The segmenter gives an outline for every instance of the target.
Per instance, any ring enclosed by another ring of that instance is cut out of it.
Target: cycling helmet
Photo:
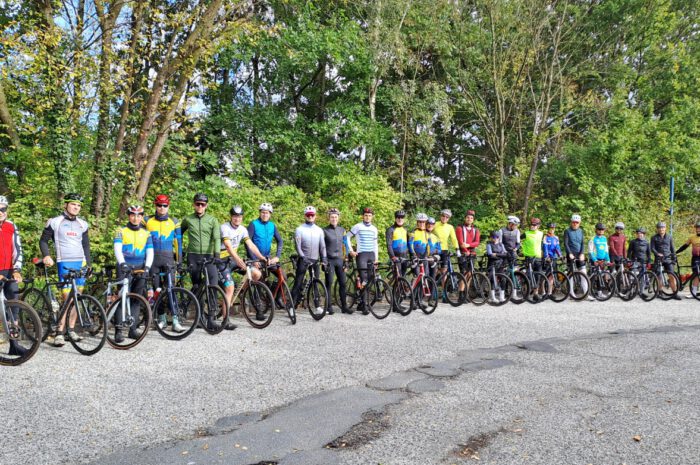
[[[659,222],[656,224],[656,228],[664,228],[666,227],[666,223],[664,222]]]
[[[465,215],[466,216],[470,216],[475,217],[475,211],[473,210],[468,210]]]
[[[403,218],[407,215],[406,214],[405,210],[397,210],[395,213],[395,218]]]
[[[143,215],[144,211],[143,207],[138,205],[130,205],[127,210],[127,214],[131,215],[132,214],[138,214]]]
[[[328,215],[335,214],[340,215],[340,213],[339,209],[335,208],[330,208],[328,211]]]
[[[615,225],[615,229],[625,229],[625,226],[623,222],[617,222]]]
[[[154,204],[159,205],[159,204],[170,205],[170,197],[164,194],[160,194],[155,197]]]
[[[362,213],[365,214],[374,214],[374,213],[373,209],[369,207],[364,207]]]
[[[305,206],[304,213],[306,215],[314,215],[316,214],[316,210],[314,206],[307,206],[306,208]]]
[[[199,202],[208,203],[208,198],[206,194],[202,193],[196,193],[194,197],[193,202]]]
[[[700,221],[699,221],[695,223],[695,228],[700,228]]]
[[[429,217],[427,221],[428,224],[435,224],[436,222],[435,218],[431,217]]]
[[[0,195],[0,204],[2,204],[6,206],[10,206],[9,205],[8,199],[4,196]]]
[[[452,215],[452,213],[450,209],[444,209],[441,211],[441,215],[445,215],[449,217],[453,216]]]
[[[428,220],[428,216],[424,213],[418,213],[416,216],[416,220],[419,221],[426,221]]]
[[[271,213],[273,212],[273,208],[271,204],[269,203],[262,203],[259,208],[259,211],[267,211]]]
[[[64,202],[67,203],[77,203],[82,205],[83,199],[83,198],[80,194],[76,193],[69,193],[64,195]]]
[[[601,223],[597,223],[595,227],[596,230],[604,230],[606,229],[605,225]]]
[[[507,221],[508,223],[517,224],[515,225],[520,224],[520,221],[518,217],[516,216],[510,215],[512,216],[508,216]]]
[[[581,216],[578,214],[573,214],[570,221],[573,222],[581,222]]]
[[[534,226],[535,225],[541,225],[541,220],[538,218],[534,217],[530,219],[530,224]]]
[[[229,212],[230,214],[230,216],[242,216],[244,213],[242,206],[238,205],[236,205],[232,207]]]
[[[547,224],[547,228],[549,229],[558,227],[557,226],[556,223],[551,222]]]
[[[495,230],[491,232],[490,235],[491,238],[499,238],[500,236],[500,231],[496,230]]]
[[[646,234],[646,228],[642,227],[638,227],[636,230],[637,233],[641,233]]]

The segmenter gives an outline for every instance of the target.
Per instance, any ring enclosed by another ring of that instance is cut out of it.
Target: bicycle
[[[612,273],[615,281],[616,290],[616,294],[622,301],[630,301],[636,296],[638,288],[637,278],[630,268],[631,266],[631,262],[625,258],[621,258],[613,265],[613,269]]]
[[[402,316],[407,316],[415,307],[415,302],[410,282],[402,274],[403,264],[410,261],[402,257],[395,257],[398,259],[389,263],[391,268],[387,279],[387,283],[392,290],[393,302],[393,309]]]
[[[367,270],[367,281],[363,286],[358,275],[357,280],[357,284],[360,297],[360,302],[364,307],[366,312],[372,313],[373,316],[378,319],[384,319],[389,315],[394,307],[392,291],[388,283],[382,279],[379,273],[379,268],[371,260],[367,262],[367,269],[357,269],[363,271]]]
[[[615,280],[610,272],[606,270],[606,262],[603,260],[597,260],[592,262],[591,263],[589,277],[591,287],[591,291],[594,298],[599,301],[608,301],[616,292]]]
[[[498,266],[494,265],[487,269],[489,283],[489,295],[488,304],[492,306],[501,306],[511,300],[513,291],[513,281],[507,274],[497,270],[506,268],[502,265]]]
[[[697,283],[695,289],[693,286],[696,280],[700,281],[700,263],[696,263],[695,267],[687,267],[692,269],[690,274],[681,274],[681,267],[676,261],[676,273],[679,278],[679,292],[683,290],[688,283],[690,287],[690,293],[695,299],[700,300],[700,283]]]
[[[355,304],[358,299],[357,289],[355,285],[357,275],[357,271],[353,260],[348,260],[347,257],[344,261],[346,276],[346,308],[349,313],[353,313]],[[339,307],[341,307],[340,299],[339,280],[335,279],[333,284],[332,297],[335,304]]]
[[[432,314],[435,310],[438,304],[438,295],[437,284],[433,278],[428,275],[425,270],[425,264],[433,264],[434,260],[427,258],[414,258],[411,264],[414,271],[415,277],[411,283],[411,287],[415,304],[426,314]]]
[[[122,280],[106,281],[105,299],[109,304],[107,310],[107,341],[114,349],[126,350],[135,346],[143,340],[148,332],[152,322],[151,305],[142,295],[129,291],[133,274],[142,274],[144,270],[133,270],[131,267]],[[116,297],[112,293],[112,289],[121,286]],[[135,306],[137,308],[136,312],[132,312]],[[126,331],[128,337],[123,337]]]
[[[106,330],[107,326],[106,317],[103,307],[95,297],[79,292],[76,280],[89,274],[88,269],[78,269],[66,268],[67,273],[61,278],[65,280],[53,283],[49,280],[47,268],[40,260],[35,258],[33,262],[37,268],[42,269],[45,281],[44,289],[40,290],[32,284],[22,295],[21,300],[28,303],[36,310],[39,315],[43,330],[42,341],[46,340],[49,334],[56,334],[60,322],[69,323],[74,312],[76,313],[76,324],[73,330],[77,336],[67,338],[73,347],[80,353],[87,356],[95,355],[104,345],[107,337]],[[53,284],[60,286],[70,285],[70,291],[60,306],[51,288]]]
[[[544,261],[544,272],[547,279],[550,283],[551,291],[550,289],[549,298],[553,301],[557,303],[562,302],[568,298],[570,293],[570,282],[565,273],[559,270],[555,266],[555,262],[550,258],[546,258]]]
[[[309,265],[302,278],[302,282],[299,287],[300,291],[298,302],[295,302],[295,309],[301,305],[306,307],[314,320],[319,321],[326,315],[328,305],[330,298],[325,285],[322,280],[317,277],[316,272],[316,266]],[[300,257],[293,255],[291,258],[297,266],[300,266]],[[307,279],[307,274],[310,277]]]
[[[679,278],[674,271],[668,272],[663,265],[667,262],[655,258],[652,269],[658,280],[659,290],[658,297],[663,300],[669,300],[677,295],[679,288],[680,279]]]
[[[530,285],[529,280],[525,273],[518,268],[517,257],[513,256],[508,257],[507,271],[507,275],[511,280],[513,285],[513,289],[510,300],[517,305],[522,304],[527,298],[530,293]]]
[[[459,272],[455,270],[451,260],[452,254],[447,251],[447,265],[444,271],[438,270],[435,280],[441,292],[443,299],[452,306],[456,307],[465,303],[467,299],[467,279]]]
[[[178,280],[182,279],[181,269],[176,265],[165,265],[160,267],[158,274],[160,278],[161,288],[154,293],[154,302],[152,306],[153,318],[155,322],[155,328],[160,335],[170,340],[179,340],[183,339],[192,333],[196,327],[199,320],[201,311],[200,304],[194,293],[184,287],[175,285],[173,274],[178,273]],[[182,327],[182,331],[175,331],[172,327],[175,320]]]
[[[265,283],[272,294],[276,306],[285,310],[293,325],[296,324],[296,313],[290,290],[286,280],[285,274],[280,264],[268,265],[262,269],[262,273],[261,282]],[[267,280],[272,275],[273,279]]]
[[[535,304],[547,299],[552,292],[551,284],[546,275],[541,271],[534,271],[533,263],[535,259],[531,257],[527,257],[524,262],[525,270],[525,275],[528,281],[529,292],[524,296],[529,303]]]
[[[204,279],[191,290],[196,295],[199,302],[201,311],[199,322],[200,326],[209,334],[214,335],[221,333],[226,325],[228,316],[229,306],[224,290],[216,284],[208,284],[211,282],[207,265],[212,264],[218,267],[227,265],[228,261],[213,257],[210,257],[199,260],[200,270],[200,277],[203,272]],[[218,282],[218,272],[216,281]]]
[[[657,277],[650,269],[650,265],[638,262],[633,262],[632,267],[633,274],[636,271],[637,288],[636,292],[644,302],[649,302],[656,298],[659,292],[659,282]]]
[[[252,274],[255,264],[261,262],[258,260],[246,260],[246,271],[231,300],[230,313],[235,314],[242,313],[247,322],[253,327],[257,329],[263,329],[270,325],[273,319],[275,311],[275,299],[272,293],[266,284],[262,281],[255,281]],[[289,296],[289,302],[291,302],[291,293]]]
[[[466,298],[473,304],[477,306],[482,305],[488,301],[490,293],[493,290],[487,274],[475,268],[474,262],[477,258],[477,255],[461,256],[460,258],[462,267],[466,270],[463,276],[466,282]]]
[[[29,304],[20,300],[6,300],[4,290],[4,286],[17,281],[0,276],[0,366],[16,366],[24,363],[33,357],[38,350],[43,337],[43,330],[39,315]],[[7,351],[3,348],[7,344]]]
[[[591,287],[590,279],[586,273],[581,271],[575,267],[575,260],[567,260],[567,278],[569,282],[569,297],[576,301],[582,301],[588,297]]]

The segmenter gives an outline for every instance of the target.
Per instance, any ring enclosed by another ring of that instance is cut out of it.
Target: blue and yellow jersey
[[[432,233],[430,233],[429,240],[429,251],[431,255],[434,254],[440,254],[442,251],[442,243],[440,239],[436,234]]]
[[[390,257],[399,256],[404,256],[408,251],[408,232],[405,227],[401,226],[393,225],[386,230],[386,242],[388,253]]]
[[[139,267],[144,266],[147,260],[147,252],[153,249],[153,243],[151,235],[145,228],[141,227],[137,229],[133,229],[127,226],[118,229],[114,239],[114,243],[115,253],[118,263],[126,263],[129,265]]]
[[[176,218],[168,217],[160,220],[155,216],[146,219],[145,223],[147,231],[150,233],[152,239],[154,252],[157,255],[166,255],[173,254],[176,259],[180,260],[182,256],[182,235],[180,223]]]
[[[416,229],[409,236],[409,243],[408,241],[409,252],[419,257],[423,258],[427,256],[429,252],[430,248],[430,234],[425,230]]]

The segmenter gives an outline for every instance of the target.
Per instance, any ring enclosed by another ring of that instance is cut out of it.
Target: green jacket
[[[542,243],[544,235],[544,232],[539,230],[528,230],[521,236],[522,242],[521,241],[523,256],[533,258],[542,258]]]
[[[186,217],[182,220],[181,226],[183,237],[187,237],[187,245],[185,249],[187,253],[200,254],[209,254],[219,256],[221,244],[220,228],[219,223],[212,215],[206,214],[201,217],[193,214]]]

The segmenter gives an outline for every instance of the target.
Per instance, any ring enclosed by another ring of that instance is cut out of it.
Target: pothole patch
[[[407,387],[408,391],[416,394],[432,392],[437,392],[445,387],[445,383],[437,379],[427,378],[410,383]]]
[[[523,350],[534,351],[539,352],[552,353],[559,352],[556,348],[550,344],[540,341],[523,341],[525,342],[516,343],[515,346]]]
[[[353,449],[368,443],[382,435],[390,426],[388,414],[374,410],[366,411],[362,416],[362,422],[358,423],[345,433],[324,446],[329,449]]]
[[[426,378],[426,374],[418,372],[414,370],[409,370],[400,372],[394,373],[386,377],[369,381],[366,385],[368,388],[386,391],[404,389],[406,388],[408,384],[417,380]]]
[[[433,377],[453,377],[459,374],[458,370],[448,365],[440,363],[430,365],[424,365],[417,368],[416,367],[416,371],[426,374]]]
[[[476,362],[472,362],[464,364],[460,367],[461,370],[467,372],[472,372],[495,369],[515,365],[514,361],[507,359],[492,359],[490,360],[484,360]]]

